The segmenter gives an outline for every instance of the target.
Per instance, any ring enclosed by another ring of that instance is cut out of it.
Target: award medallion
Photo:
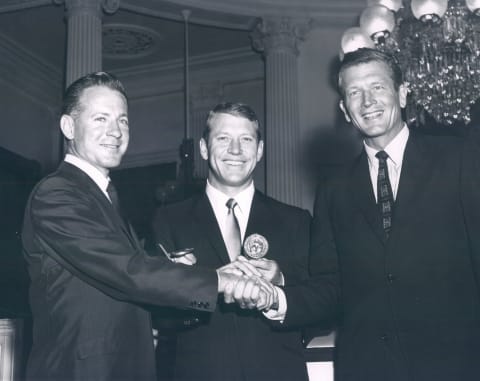
[[[266,238],[259,234],[252,234],[245,239],[243,247],[245,254],[249,257],[253,259],[258,259],[262,258],[267,254],[269,247],[268,242]]]

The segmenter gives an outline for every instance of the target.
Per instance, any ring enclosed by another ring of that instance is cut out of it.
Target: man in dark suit
[[[164,257],[149,257],[140,245],[134,232],[122,216],[108,177],[109,169],[118,166],[127,148],[129,137],[127,98],[122,84],[110,74],[101,72],[81,77],[67,89],[60,124],[62,132],[68,142],[68,153],[56,172],[46,177],[34,188],[26,208],[22,237],[24,250],[31,279],[30,299],[33,315],[33,347],[28,361],[27,378],[31,380],[129,380],[156,380],[151,315],[142,307],[147,304],[167,305],[183,309],[192,309],[211,312],[216,308],[217,291],[222,291],[227,281],[235,281],[233,275],[198,266],[194,267],[173,264]]]
[[[197,264],[205,267],[216,268],[223,266],[234,271],[242,270],[250,275],[262,277],[276,284],[300,282],[307,277],[307,264],[310,216],[307,211],[281,203],[254,189],[253,173],[257,163],[263,156],[263,145],[256,115],[248,105],[235,103],[221,103],[210,112],[200,144],[200,154],[210,165],[205,193],[180,203],[160,209],[154,223],[155,239],[170,251],[186,248],[194,248]],[[174,380],[190,381],[307,380],[307,374],[299,330],[276,330],[271,328],[261,312],[245,310],[235,304],[228,305],[219,299],[217,310],[211,314],[196,313],[185,319],[185,326],[177,335]],[[228,227],[229,203],[233,198],[236,204],[232,209],[238,225],[238,244],[254,234],[262,235],[268,242],[269,249],[265,258],[247,261],[240,253],[240,245],[233,249]],[[228,291],[251,295],[251,286],[248,282],[236,291],[230,286]],[[249,298],[244,305],[252,302]]]
[[[477,380],[480,374],[480,305],[478,277],[479,196],[469,176],[479,176],[470,170],[472,162],[478,162],[478,151],[473,150],[467,155],[469,143],[458,138],[420,135],[408,129],[400,113],[406,103],[407,89],[396,61],[389,55],[370,49],[361,49],[345,55],[339,74],[339,86],[342,97],[340,105],[346,117],[364,136],[364,150],[357,159],[342,168],[328,181],[320,186],[316,198],[311,235],[311,269],[313,277],[305,287],[286,288],[287,309],[284,324],[301,324],[314,319],[329,319],[340,311],[335,360],[335,379],[342,381]]]

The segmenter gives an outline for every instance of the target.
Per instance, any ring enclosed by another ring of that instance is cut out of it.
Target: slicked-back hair
[[[115,90],[122,94],[128,102],[128,99],[123,85],[114,75],[107,72],[96,72],[85,75],[73,82],[65,91],[61,114],[75,116],[81,109],[80,99],[84,91],[89,88],[97,86],[104,86],[113,90]]]
[[[358,65],[373,62],[380,62],[385,64],[389,69],[391,78],[392,78],[395,90],[398,90],[403,81],[403,74],[397,60],[393,55],[371,48],[362,48],[345,54],[338,71],[337,82],[339,93],[344,96],[343,88],[341,82],[342,73],[347,69]]]
[[[261,134],[259,127],[259,122],[256,113],[248,104],[238,103],[225,102],[216,105],[209,113],[202,136],[208,145],[209,134],[212,126],[211,125],[212,121],[217,114],[228,114],[233,116],[245,118],[254,123],[255,127],[256,127],[257,141],[259,141],[262,139]]]

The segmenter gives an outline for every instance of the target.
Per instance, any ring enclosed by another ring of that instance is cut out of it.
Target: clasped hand
[[[278,266],[275,261],[263,259],[259,260],[248,260],[241,255],[237,260],[222,267],[217,270],[220,280],[219,291],[223,292],[225,302],[230,303],[237,302],[241,308],[255,309],[266,311],[278,304],[278,298],[277,291],[272,283],[282,279]]]
[[[218,291],[224,294],[224,299],[226,303],[238,303],[241,308],[256,309],[263,311],[267,311],[273,307],[274,309],[278,304],[278,295],[274,285],[279,285],[282,281],[282,276],[278,265],[275,261],[266,259],[249,260],[240,255],[237,260],[217,269],[218,279],[219,277]],[[196,263],[196,258],[193,252],[185,254],[179,257],[172,256],[159,244],[162,251],[170,261],[187,265],[192,265]]]

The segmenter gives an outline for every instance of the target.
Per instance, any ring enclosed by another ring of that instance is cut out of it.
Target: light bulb
[[[369,36],[374,38],[380,34],[384,36],[389,34],[393,30],[395,26],[395,20],[393,12],[387,8],[381,5],[375,5],[366,8],[362,13],[360,17],[360,28]]]
[[[360,48],[365,48],[363,47],[371,48],[375,47],[374,43],[369,36],[364,33],[359,27],[353,27],[346,30],[343,34],[341,41],[341,45],[340,58],[343,59],[343,54],[354,51]]]
[[[397,12],[402,6],[402,0],[368,0],[367,2],[367,6],[381,5],[385,7],[394,12]]]
[[[466,0],[466,4],[469,10],[473,13],[477,15],[479,15],[480,11],[480,0]]]
[[[447,9],[448,5],[448,0],[412,0],[411,5],[413,15],[419,20],[423,20],[428,19],[433,17],[437,18],[441,18],[445,13]]]

